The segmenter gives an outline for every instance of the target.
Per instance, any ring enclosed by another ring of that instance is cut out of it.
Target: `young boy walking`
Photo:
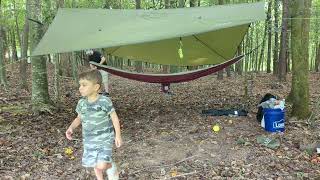
[[[97,70],[90,70],[79,75],[79,81],[80,85],[79,90],[82,97],[78,102],[76,109],[78,115],[66,131],[66,135],[67,139],[71,140],[74,129],[82,123],[83,150],[82,165],[85,167],[93,167],[98,180],[104,180],[104,172],[106,172],[109,180],[119,180],[119,173],[115,164],[112,160],[112,148],[114,141],[117,148],[122,145],[122,142],[119,120],[111,101],[108,97],[100,95],[98,94],[102,87],[102,78],[100,72]]]

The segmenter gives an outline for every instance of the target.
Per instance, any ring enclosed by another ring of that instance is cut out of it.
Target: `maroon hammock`
[[[234,58],[221,64],[220,64],[210,67],[198,70],[191,71],[179,73],[165,74],[147,74],[130,72],[118,69],[103,65],[93,62],[89,62],[94,65],[99,69],[103,70],[115,75],[126,78],[139,81],[151,83],[160,83],[163,85],[169,85],[172,83],[177,83],[189,81],[214,73],[223,69],[235,63],[241,59],[244,55],[240,55],[240,56]]]

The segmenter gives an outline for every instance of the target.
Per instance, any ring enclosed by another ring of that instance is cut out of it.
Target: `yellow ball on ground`
[[[219,125],[214,125],[212,128],[213,131],[215,132],[219,132],[220,130],[220,129]]]

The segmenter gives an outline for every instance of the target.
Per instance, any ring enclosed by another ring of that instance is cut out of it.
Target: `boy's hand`
[[[68,140],[72,140],[72,138],[73,130],[70,128],[68,128],[66,132],[66,137]]]
[[[115,144],[117,148],[121,147],[122,143],[123,143],[122,140],[121,136],[118,137],[117,135],[115,139]]]

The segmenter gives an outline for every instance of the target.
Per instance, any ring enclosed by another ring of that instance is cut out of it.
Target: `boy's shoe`
[[[107,168],[107,172],[108,180],[119,180],[119,173],[117,169],[116,165],[113,161],[112,163],[112,167],[108,169]]]

